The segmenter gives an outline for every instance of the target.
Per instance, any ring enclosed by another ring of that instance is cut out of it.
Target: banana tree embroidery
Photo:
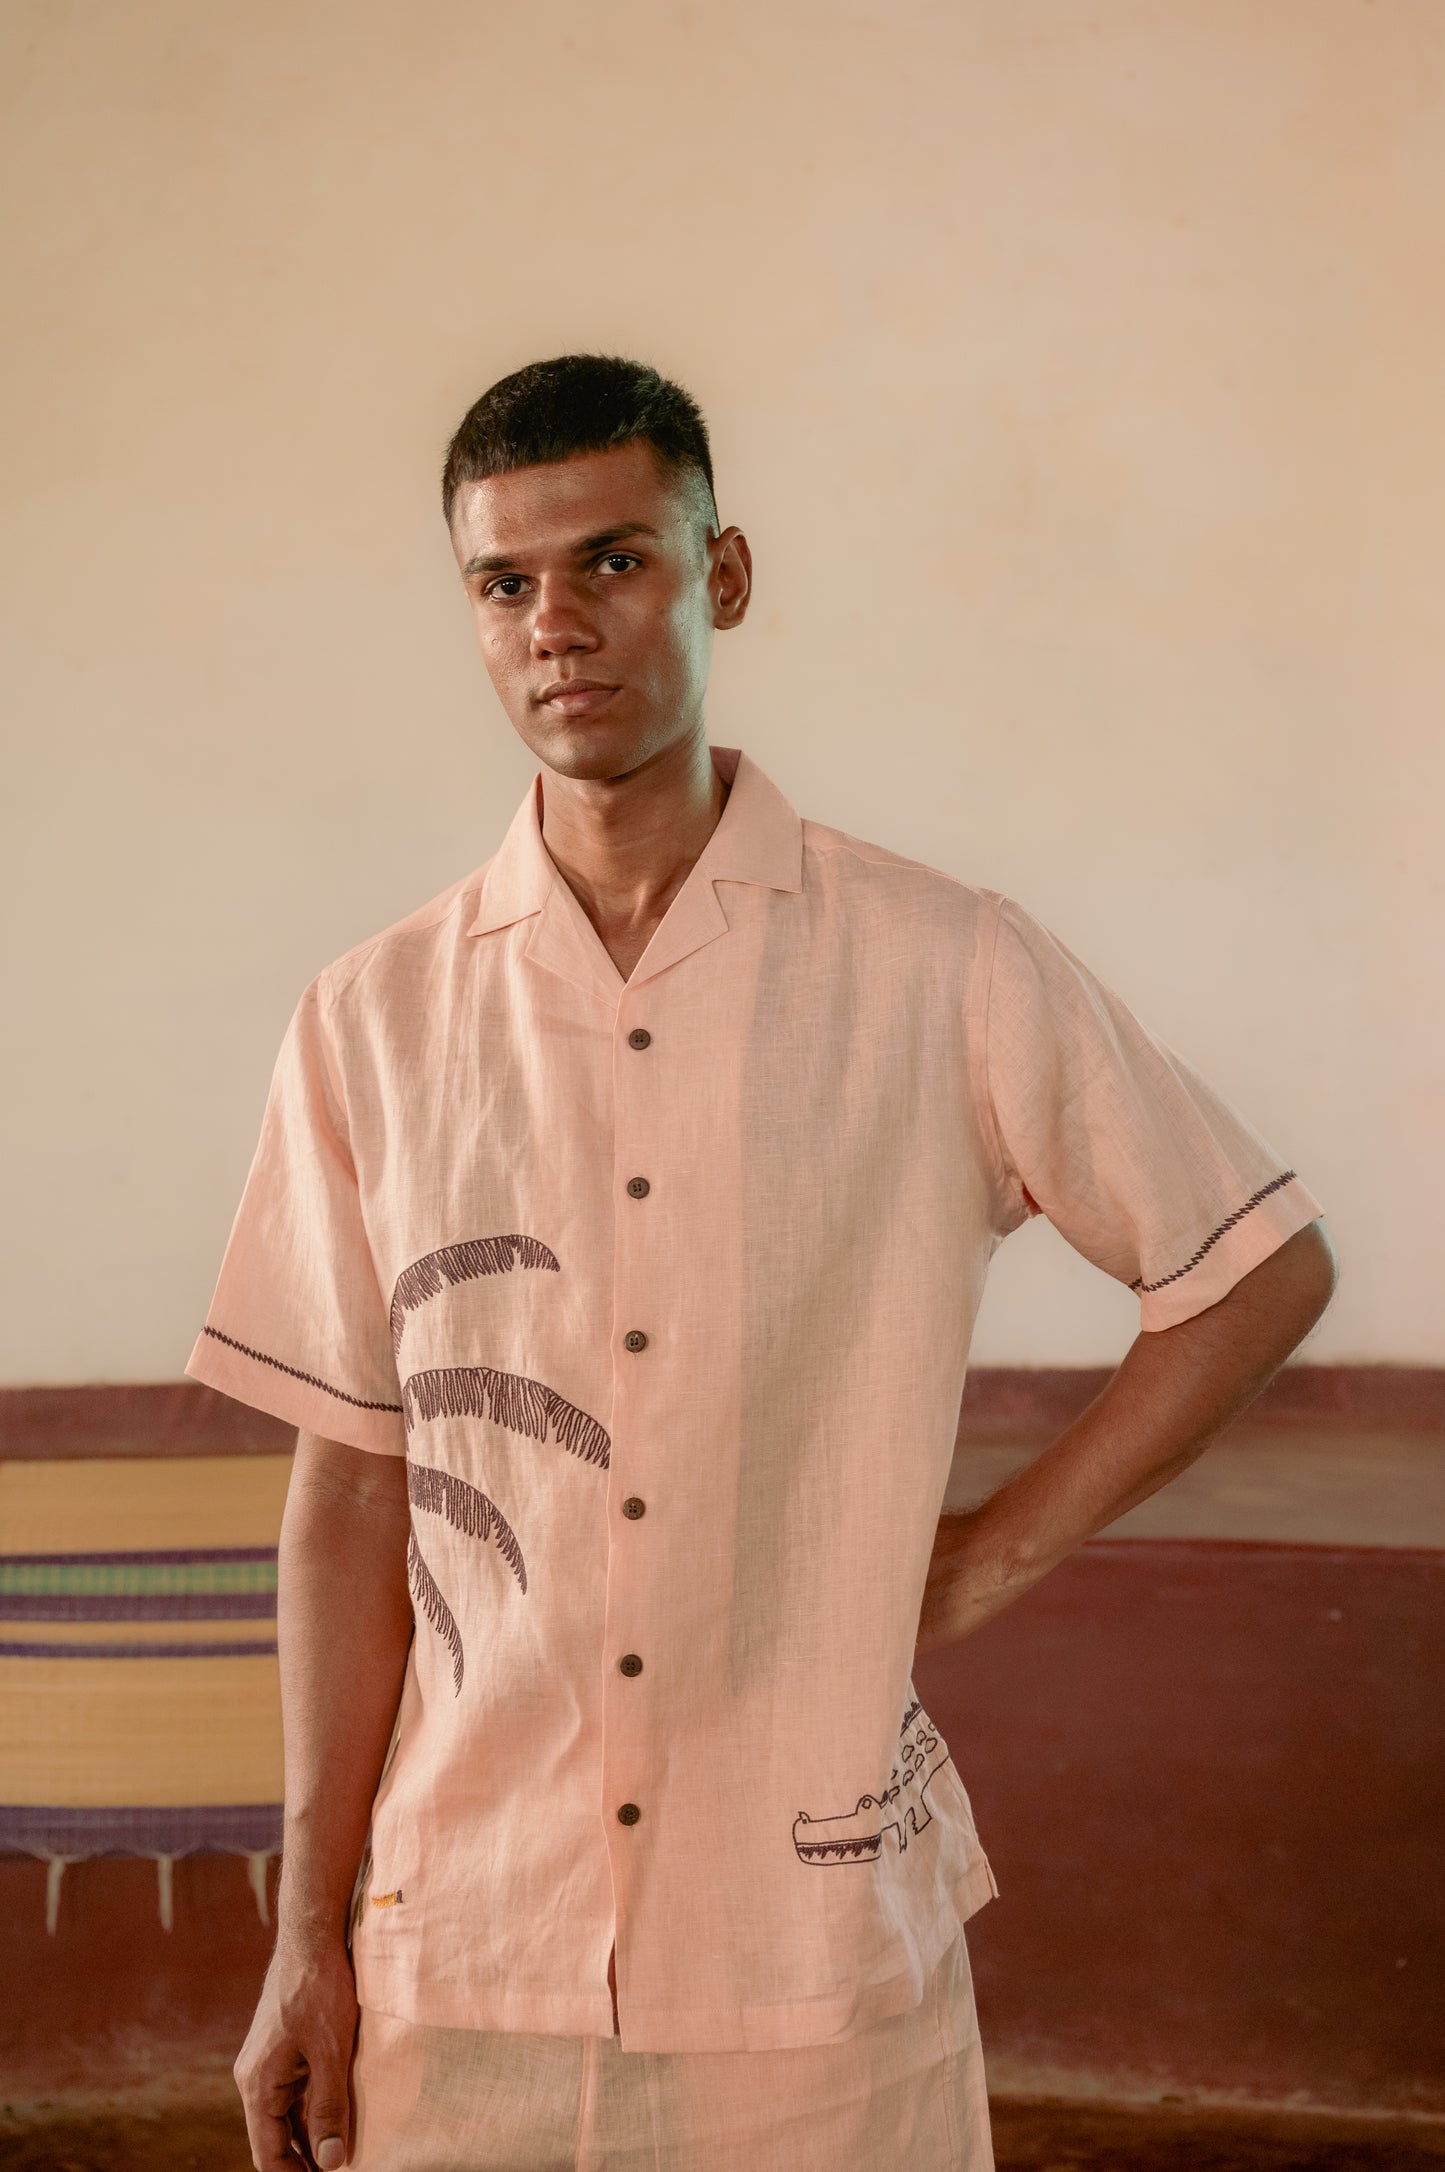
[[[413,1509],[442,1514],[453,1527],[466,1535],[493,1540],[526,1592],[526,1570],[519,1542],[507,1521],[486,1494],[447,1471],[407,1461],[408,1494]],[[413,1528],[409,1544],[408,1561],[409,1579],[415,1600],[453,1655],[454,1693],[459,1695],[464,1672],[464,1651],[456,1621],[420,1551]]]
[[[483,1366],[432,1369],[410,1376],[402,1387],[402,1408],[408,1432],[421,1423],[449,1416],[482,1416],[508,1429],[543,1442],[551,1435],[564,1450],[605,1469],[610,1463],[610,1437],[600,1423],[541,1381]]]
[[[412,1460],[409,1440],[417,1427],[445,1417],[478,1416],[535,1440],[552,1440],[565,1451],[605,1470],[610,1463],[610,1437],[600,1423],[542,1381],[484,1366],[432,1368],[412,1375],[403,1383],[401,1408],[408,1437],[408,1492],[413,1511],[441,1514],[459,1532],[493,1542],[526,1593],[527,1579],[521,1545],[504,1515],[484,1492],[448,1471]],[[557,1256],[537,1238],[513,1234],[467,1240],[424,1255],[397,1277],[389,1314],[393,1345],[399,1357],[408,1315],[443,1289],[517,1267],[560,1272]],[[465,1668],[464,1648],[455,1616],[419,1548],[414,1517],[408,1552],[409,1583],[418,1613],[424,1615],[452,1654],[455,1694],[460,1694]]]
[[[390,1326],[395,1354],[399,1355],[408,1315],[443,1289],[516,1268],[560,1271],[560,1262],[544,1242],[528,1235],[514,1233],[461,1241],[423,1256],[406,1268],[396,1280],[390,1308]]]
[[[408,1581],[417,1608],[424,1613],[452,1654],[454,1678],[454,1694],[460,1694],[464,1670],[464,1657],[461,1637],[454,1617],[422,1556],[413,1530],[409,1537],[408,1554]]]

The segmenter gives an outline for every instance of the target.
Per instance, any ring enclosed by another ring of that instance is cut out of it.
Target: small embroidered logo
[[[378,1894],[374,1893],[370,1896],[371,1906],[379,1908],[389,1908],[399,1905],[403,1902],[403,1892],[401,1888],[390,1892]]]

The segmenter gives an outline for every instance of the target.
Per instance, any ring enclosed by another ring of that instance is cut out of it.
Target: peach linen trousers
[[[1008,898],[800,816],[745,751],[711,749],[728,794],[721,819],[626,981],[545,847],[539,770],[490,861],[314,978],[287,1030],[191,1376],[298,1426],[406,1463],[415,1633],[353,1913],[362,2163],[380,2166],[779,2166],[865,2172],[904,2149],[914,2172],[988,2166],[987,2119],[963,1925],[997,1891],[961,1777],[910,1676],[925,1576],[953,1470],[969,1340],[991,1257],[1008,1232],[1042,1212],[1080,1253],[1135,1293],[1146,1332],[1205,1310],[1322,1208],[1248,1121],[1037,920]]]

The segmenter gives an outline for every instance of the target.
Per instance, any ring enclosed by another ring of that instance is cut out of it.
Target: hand
[[[976,1557],[976,1512],[940,1516],[926,1578],[915,1646],[915,1657],[961,1638],[1003,1603],[998,1576],[992,1565]]]
[[[1334,1285],[1334,1251],[1319,1218],[1283,1242],[1211,1306],[1165,1329],[1141,1331],[1103,1391],[1044,1451],[967,1514],[940,1516],[926,1577],[916,1649],[918,1655],[970,1633],[1013,1601],[1074,1550],[1180,1474],[1249,1403],[1322,1313]]]
[[[296,2172],[297,2161],[330,2172],[346,2164],[350,2138],[349,2076],[358,2018],[354,1979],[344,1944],[339,1940],[306,1948],[277,1944],[252,2024],[233,2071],[242,2099],[255,2172]]]

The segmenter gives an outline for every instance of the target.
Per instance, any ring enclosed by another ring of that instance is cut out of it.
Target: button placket
[[[648,1243],[652,1217],[636,1216],[635,1204],[648,1198],[654,1181],[637,1170],[655,1144],[650,1123],[658,1080],[654,1070],[632,1070],[633,1061],[653,1046],[650,1029],[634,1025],[627,1033],[614,1072],[614,1164],[617,1184],[616,1299],[623,1322],[640,1313],[648,1325],[630,1325],[621,1333],[614,1406],[613,1465],[621,1482],[633,1474],[631,1460],[638,1450],[645,1452],[655,1420],[650,1392],[658,1356],[651,1348],[666,1320],[647,1318],[659,1295]],[[651,1760],[646,1713],[650,1702],[633,1682],[645,1672],[642,1654],[623,1648],[636,1610],[631,1601],[644,1591],[655,1570],[654,1549],[639,1553],[643,1537],[620,1539],[624,1552],[610,1556],[609,1631],[615,1688],[607,1694],[625,1699],[620,1707],[605,1706],[604,1760],[617,1823],[630,1828],[642,1819]],[[628,1492],[619,1503],[623,1519],[639,1523],[648,1505],[640,1493]],[[631,1781],[645,1799],[616,1801]],[[649,1352],[649,1365],[634,1370],[630,1360]]]

